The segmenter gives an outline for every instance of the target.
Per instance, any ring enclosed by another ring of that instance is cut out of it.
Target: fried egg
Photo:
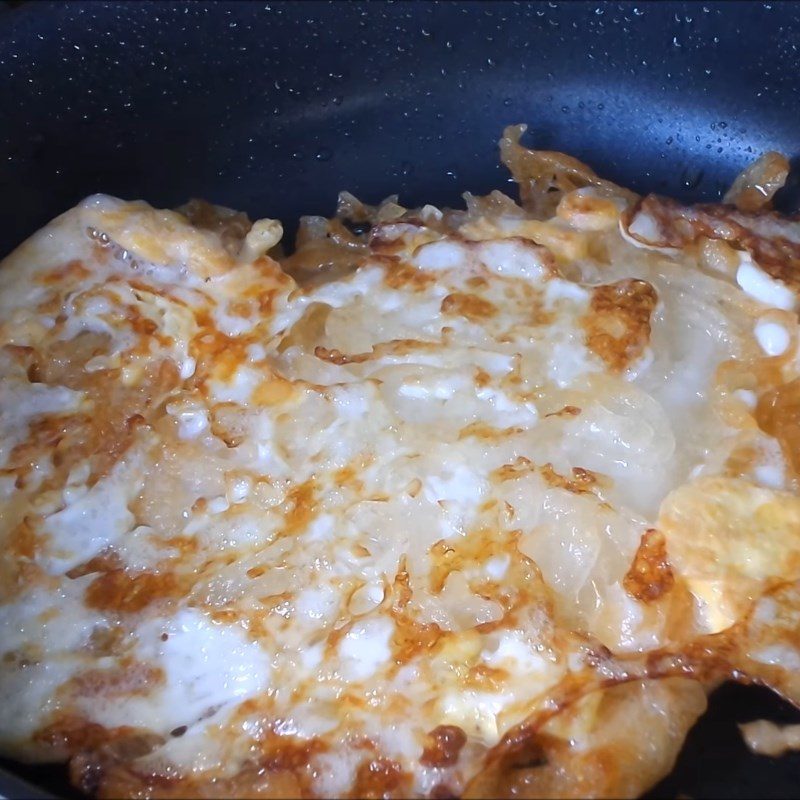
[[[668,772],[710,689],[729,676],[758,678],[791,696],[800,651],[788,620],[798,611],[791,588],[800,578],[800,378],[796,308],[800,224],[765,209],[773,190],[755,193],[747,173],[736,184],[747,205],[684,207],[658,197],[637,198],[566,155],[523,149],[520,127],[507,130],[500,148],[520,187],[521,204],[500,193],[466,197],[466,210],[404,209],[394,197],[372,208],[343,193],[336,217],[304,219],[293,255],[283,255],[280,224],[195,202],[173,212],[97,194],[52,222],[4,261],[0,278],[0,752],[25,761],[68,761],[75,786],[98,797],[255,796],[343,797],[637,796]]]

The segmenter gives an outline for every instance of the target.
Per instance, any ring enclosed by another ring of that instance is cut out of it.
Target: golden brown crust
[[[797,224],[774,212],[746,212],[723,204],[705,204],[685,206],[671,199],[648,194],[623,214],[622,224],[628,235],[645,245],[656,247],[684,249],[703,239],[723,240],[737,249],[747,251],[754,261],[771,277],[784,282],[795,290],[800,289],[800,242],[789,237],[797,234]]]
[[[521,137],[527,129],[526,124],[506,127],[500,142],[501,159],[511,173],[518,185],[523,206],[536,215],[551,216],[562,195],[579,188],[591,186],[631,200],[636,198],[635,194],[602,179],[588,166],[577,159],[564,153],[540,150],[529,150],[520,144]]]
[[[134,614],[140,612],[153,603],[157,603],[184,595],[189,587],[172,570],[161,573],[143,572],[132,575],[123,569],[114,569],[96,577],[86,590],[85,601],[88,607],[106,612]]]
[[[9,467],[31,469],[44,448],[55,450],[54,462],[58,470],[54,483],[72,468],[86,459],[90,462],[93,482],[107,474],[134,441],[137,429],[148,425],[165,398],[180,383],[177,368],[170,359],[144,366],[141,383],[130,388],[123,383],[121,369],[86,371],[86,364],[92,359],[107,352],[108,340],[103,334],[83,333],[68,342],[58,342],[29,356],[28,374],[33,382],[49,385],[62,385],[86,394],[85,413],[68,417],[45,417],[33,424],[29,437],[12,451]]]
[[[625,280],[612,284],[594,287],[591,302],[591,312],[583,320],[587,346],[601,358],[612,372],[621,372],[642,355],[649,343],[651,328],[650,319],[658,300],[656,291],[652,285],[643,280]]]
[[[755,412],[755,418],[761,430],[777,439],[787,460],[796,474],[800,474],[800,377],[788,383],[783,383],[768,390],[759,397]]]
[[[590,470],[579,467],[572,467],[572,478],[569,478],[556,472],[551,463],[546,463],[540,469],[540,473],[548,485],[554,487],[564,489],[567,491],[577,494],[592,492],[598,481],[597,475]]]
[[[411,776],[405,773],[397,762],[391,759],[378,757],[366,760],[358,767],[353,785],[349,797],[353,800],[369,800],[381,798],[400,798],[407,796],[410,786]]]
[[[64,685],[62,691],[71,695],[82,697],[112,698],[147,694],[164,682],[163,671],[151,665],[137,662],[128,662],[112,668],[89,670],[77,676]]]
[[[456,763],[460,752],[468,740],[466,735],[460,727],[452,725],[439,725],[429,733],[429,742],[426,746],[420,759],[420,763],[426,766],[450,766]]]
[[[126,756],[133,755],[143,755],[162,742],[161,738],[147,731],[138,730],[134,727],[124,726],[112,729],[73,715],[63,714],[35,734],[37,741],[45,743],[63,758],[68,757],[73,759],[81,754],[96,751],[124,752]]]
[[[789,160],[783,155],[773,151],[764,154],[744,170],[736,179],[730,189],[723,198],[723,202],[727,204],[733,203],[740,211],[749,212],[755,212],[771,208],[773,198],[776,192],[784,186],[790,170]]]
[[[444,298],[441,305],[442,313],[460,315],[471,321],[479,321],[494,316],[497,312],[497,308],[490,302],[474,294],[462,293],[451,293]]]
[[[674,575],[667,557],[666,539],[663,534],[655,529],[649,529],[643,535],[632,564],[628,572],[623,579],[623,586],[630,595],[641,601],[648,603],[659,599],[674,586]]]
[[[691,680],[667,679],[659,681],[629,682],[597,690],[594,694],[584,695],[584,702],[568,706],[544,725],[523,725],[510,734],[489,753],[483,769],[466,788],[462,798],[518,797],[527,798],[636,797],[647,789],[671,767],[677,756],[682,738],[705,707],[705,695],[700,685]],[[583,736],[580,748],[573,746],[558,726],[567,722],[565,718],[589,715],[597,720]],[[653,707],[641,702],[651,691],[658,698]],[[621,721],[632,712],[637,714],[637,726]]]

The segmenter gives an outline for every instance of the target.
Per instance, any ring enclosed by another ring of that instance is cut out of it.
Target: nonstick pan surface
[[[604,176],[641,191],[654,191],[690,200],[715,200],[743,166],[768,148],[800,157],[800,3],[701,2],[685,3],[380,3],[27,3],[0,7],[0,256],[85,195],[99,191],[170,207],[194,196],[292,224],[300,213],[331,213],[339,190],[348,189],[370,203],[396,191],[404,204],[458,204],[460,192],[506,188],[507,175],[498,163],[496,143],[504,124],[528,121],[531,145],[563,150],[591,164]],[[800,786],[800,753],[775,760],[748,754],[734,723],[762,717],[798,722],[800,715],[765,690],[725,686],[712,697],[710,711],[690,735],[674,774],[653,790],[653,797],[796,797]],[[5,766],[55,793],[68,793],[63,770]],[[30,797],[32,791],[8,773],[0,775],[0,795]],[[797,184],[782,193],[784,208],[797,208]]]

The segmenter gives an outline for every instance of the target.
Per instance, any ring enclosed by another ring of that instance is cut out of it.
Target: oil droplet
[[[688,190],[696,189],[701,183],[704,177],[704,170],[686,166],[681,174],[681,183],[682,187]]]
[[[510,98],[505,98],[503,101],[503,105],[507,107],[511,106],[512,104],[512,99]]]
[[[327,162],[333,157],[333,153],[331,149],[326,147],[321,147],[315,154],[315,159],[322,162]]]
[[[340,96],[334,96],[332,99],[333,104],[337,106],[341,105],[342,101],[343,103],[343,98]]]

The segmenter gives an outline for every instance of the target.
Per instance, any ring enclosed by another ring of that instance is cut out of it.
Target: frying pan
[[[460,192],[506,188],[507,175],[498,164],[496,141],[505,123],[528,121],[530,145],[565,150],[594,166],[602,175],[640,191],[654,191],[689,200],[715,200],[743,166],[768,148],[800,156],[800,5],[782,2],[602,3],[285,3],[272,1],[249,4],[94,2],[5,4],[0,19],[0,256],[87,194],[100,191],[169,207],[195,196],[246,211],[253,217],[280,217],[291,227],[300,213],[332,213],[338,191],[345,188],[371,203],[397,191],[405,204],[458,204]],[[673,774],[650,792],[652,797],[795,797],[800,787],[800,753],[773,760],[748,753],[734,724],[759,717],[798,722],[800,714],[763,689],[725,686],[712,697],[710,711],[691,733]],[[0,777],[0,793],[13,798],[69,793],[62,769],[7,765]],[[782,191],[783,207],[797,207],[797,184]]]

